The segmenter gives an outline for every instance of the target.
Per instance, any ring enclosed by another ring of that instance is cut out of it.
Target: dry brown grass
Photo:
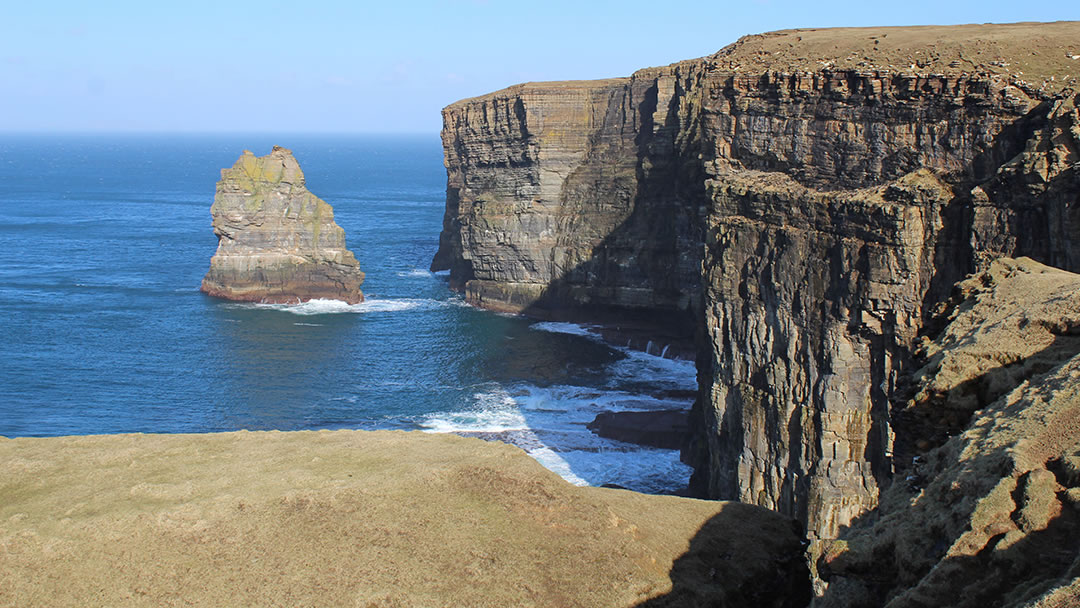
[[[840,28],[811,28],[779,31],[745,37],[710,57],[722,69],[735,69],[751,72],[794,72],[826,69],[928,74],[995,74],[1053,92],[1068,87],[1076,88],[1080,70],[1080,21],[1067,22],[897,27]]]
[[[0,440],[0,606],[627,606],[671,590],[670,569],[705,523],[729,517],[716,540],[735,558],[717,566],[734,588],[770,568],[776,553],[799,551],[787,520],[748,506],[571,486],[514,447],[453,436],[393,432],[325,431],[176,435],[132,435]]]

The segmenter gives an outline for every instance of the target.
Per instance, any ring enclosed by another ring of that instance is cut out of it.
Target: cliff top
[[[486,94],[460,100],[448,105],[447,108],[468,105],[477,101],[529,95],[549,95],[562,92],[575,93],[581,93],[593,90],[622,85],[630,81],[629,77],[588,80],[547,81],[529,82],[517,84],[495,91]]]
[[[283,182],[300,186],[305,186],[305,179],[298,162],[292,154],[291,150],[275,145],[270,154],[258,158],[249,150],[244,150],[241,156],[231,168],[221,169],[222,181],[238,181],[250,185],[261,183],[270,183],[274,184]]]
[[[701,59],[678,62],[672,66],[703,62],[718,70],[749,73],[778,72],[810,72],[824,70],[884,71],[898,73],[955,75],[970,74],[990,74],[1033,87],[1051,95],[1067,88],[1080,89],[1080,20],[1047,23],[1031,22],[1004,24],[844,28],[812,28],[785,30],[745,36],[714,54]],[[628,77],[591,80],[532,82],[514,85],[494,92],[452,103],[448,108],[470,104],[480,100],[605,88],[625,84]],[[664,67],[639,69],[638,74],[648,74]]]
[[[515,447],[454,436],[396,432],[323,431],[0,439],[0,471],[4,498],[0,503],[0,546],[5,550],[0,576],[0,605],[84,606],[90,597],[98,605],[172,605],[179,601],[203,605],[429,606],[434,605],[500,606],[515,605],[630,606],[682,583],[692,590],[706,584],[724,605],[746,605],[771,583],[780,558],[800,562],[801,548],[788,519],[753,506],[572,486]],[[719,552],[739,559],[712,558],[716,579],[701,580],[710,569],[695,560],[698,551]]]
[[[934,26],[792,29],[747,36],[704,59],[721,70],[759,72],[767,71],[782,72],[817,71],[822,69],[868,71],[879,70],[902,73],[939,74],[994,74],[1022,81],[1051,92],[1070,86],[1075,88],[1080,72],[1080,21],[1064,22]]]

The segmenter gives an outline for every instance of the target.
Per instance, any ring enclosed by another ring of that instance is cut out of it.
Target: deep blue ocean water
[[[683,391],[695,387],[693,364],[610,347],[581,326],[536,321],[474,309],[448,288],[446,278],[426,271],[437,246],[444,207],[445,175],[438,136],[195,136],[0,135],[0,437],[137,432],[169,433],[340,428],[492,433],[522,447],[547,466],[579,485],[613,483],[644,491],[668,491],[685,485],[689,472],[675,451],[647,449],[597,438],[583,427],[601,410],[688,407]],[[245,148],[263,156],[276,144],[292,149],[306,175],[308,188],[331,205],[366,276],[364,304],[317,301],[294,306],[239,304],[207,297],[197,290],[216,247],[209,212],[220,170],[233,164]]]

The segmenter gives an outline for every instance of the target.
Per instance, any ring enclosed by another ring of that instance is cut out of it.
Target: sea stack
[[[344,230],[334,222],[333,207],[307,190],[303,173],[290,150],[276,145],[268,156],[258,157],[246,149],[232,168],[223,169],[211,210],[213,229],[220,243],[200,288],[209,295],[234,300],[273,303],[291,303],[317,299],[333,299],[355,304],[364,300],[360,287],[365,277],[353,253],[346,248]]]

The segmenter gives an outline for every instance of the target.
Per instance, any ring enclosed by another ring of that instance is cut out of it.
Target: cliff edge
[[[904,475],[883,492],[877,510],[857,519],[841,540],[824,543],[816,565],[826,584],[814,607],[906,607],[946,605],[964,608],[987,606],[1065,608],[1080,604],[1080,275],[1057,270],[1027,259],[999,259],[985,271],[962,282],[946,316],[952,320],[936,339],[923,345],[917,395],[905,408],[942,436],[954,430],[942,445],[910,459]]]
[[[214,231],[220,242],[200,289],[209,295],[235,300],[275,303],[292,303],[314,299],[342,300],[351,304],[364,301],[360,286],[365,278],[353,253],[346,248],[344,230],[335,223],[332,207],[307,190],[303,173],[291,151],[276,145],[268,156],[258,157],[246,150],[232,168],[222,170],[211,212]]]
[[[753,506],[572,486],[513,446],[454,436],[399,432],[321,431],[0,439],[0,606],[531,606],[630,607],[649,600],[658,605],[802,606],[810,592],[800,542],[790,519]]]
[[[684,459],[695,467],[693,485],[703,496],[739,500],[788,513],[804,523],[810,538],[831,539],[876,504],[895,472],[894,444],[929,447],[895,427],[892,412],[909,399],[920,339],[933,331],[954,284],[1001,256],[1026,256],[1066,270],[1080,271],[1080,117],[1077,80],[1080,70],[1080,22],[936,27],[807,29],[748,36],[709,57],[639,71],[627,78],[565,83],[529,83],[453,104],[443,110],[448,205],[433,269],[450,269],[451,281],[475,305],[553,317],[568,311],[652,319],[673,333],[695,331],[700,389]]]

